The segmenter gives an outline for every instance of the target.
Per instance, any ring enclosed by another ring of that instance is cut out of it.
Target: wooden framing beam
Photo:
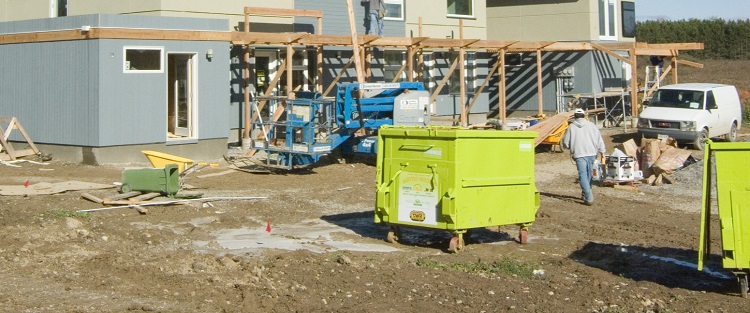
[[[435,90],[429,99],[429,103],[433,103],[440,92],[449,79],[453,73],[453,72],[457,66],[459,59],[460,58],[456,58],[452,63],[446,74],[437,86]]]
[[[286,89],[286,95],[290,97],[294,90],[293,81],[293,62],[294,50],[291,45],[287,45],[286,48]]]
[[[288,44],[334,46],[348,46],[352,44],[352,40],[348,36],[301,33],[278,33],[176,30],[115,28],[92,28],[88,31],[72,30],[6,34],[0,35],[0,44],[60,41],[95,39],[132,39],[157,40],[225,41],[240,45],[254,44],[279,45]],[[395,46],[404,47],[419,44],[419,48],[446,49],[458,49],[462,47],[468,49],[491,50],[498,50],[505,47],[507,51],[566,51],[593,50],[593,43],[583,42],[524,42],[469,39],[445,39],[422,37],[407,38],[393,37],[382,37],[370,35],[359,35],[356,42],[360,45],[387,46]],[[682,50],[703,50],[704,43],[687,43],[651,44],[636,42],[630,43],[601,43],[595,44],[612,51],[629,51],[634,47],[637,55],[651,55],[674,56],[673,51]]]
[[[205,31],[173,30],[147,29],[110,28],[109,28],[91,28],[89,31],[89,39],[134,39],[157,40],[179,40],[202,41],[231,41],[233,34],[244,34],[241,32],[227,32]],[[260,35],[265,33],[256,33]]]
[[[632,64],[630,65],[633,66],[633,62],[631,59],[635,59],[632,57],[629,59],[623,57],[611,50],[605,47],[595,43],[591,43],[591,46],[597,50],[601,51],[619,60],[628,64]]]
[[[678,59],[676,60],[678,64],[685,65],[697,68],[704,68],[704,64],[690,61],[682,59]]]
[[[476,102],[478,100],[479,96],[491,79],[492,77],[498,69],[500,62],[496,62],[495,64],[490,71],[483,82],[475,93],[473,98],[471,102],[468,107],[468,111],[469,109],[469,112]]]
[[[244,93],[243,97],[244,111],[245,125],[243,129],[243,139],[249,139],[250,137],[252,125],[250,114],[250,67],[250,46],[245,44],[244,48],[243,63],[243,71]],[[250,29],[249,20],[248,14],[244,14],[244,20],[243,29],[245,33],[249,33]]]
[[[499,84],[498,88],[499,94],[499,107],[498,107],[501,120],[502,129],[508,129],[507,125],[506,102],[506,89],[505,66],[505,55],[507,51],[505,48],[501,48],[498,57],[498,62],[500,63],[499,70]]]
[[[364,72],[362,68],[362,64],[359,53],[359,44],[356,31],[356,26],[354,18],[353,8],[351,0],[347,0],[348,15],[350,27],[351,35],[351,42],[355,67],[357,75],[357,80],[360,84],[365,82]]]
[[[414,81],[414,57],[416,49],[412,46],[407,47],[407,66],[408,70],[407,75],[407,81],[412,82]]]
[[[244,14],[249,15],[281,16],[302,17],[312,17],[323,18],[323,13],[319,10],[312,10],[290,9],[276,8],[254,7],[244,7]]]
[[[536,51],[536,59],[537,77],[537,81],[538,89],[537,87],[538,107],[538,113],[539,115],[543,114],[543,104],[544,106],[543,99],[543,80],[542,53],[541,49]]]
[[[408,61],[406,62],[404,62],[397,73],[394,77],[392,81],[393,82],[398,82],[400,79],[400,77],[409,66],[410,65]]]
[[[631,65],[631,116],[634,120],[638,116],[638,112],[640,104],[638,100],[638,82],[637,63],[637,59],[636,48],[634,47],[629,50],[629,54],[630,58],[632,61],[628,63]]]
[[[232,39],[232,43],[244,45],[253,44],[282,45],[291,44],[296,42],[305,37],[310,36],[310,33],[276,33],[254,32],[242,33],[244,32],[232,32],[231,35]]]
[[[460,120],[460,124],[462,128],[468,128],[468,113],[469,113],[466,109],[466,88],[465,79],[466,81],[465,72],[465,48],[461,47],[459,50],[459,74],[460,114],[461,112]],[[459,37],[462,42],[463,40],[463,19],[459,19]]]
[[[348,62],[344,66],[331,83],[328,87],[323,94],[324,97],[327,97],[330,92],[336,85],[338,81],[343,75],[349,67],[353,64],[354,60],[354,58],[350,58]]]
[[[542,49],[546,47],[555,43],[551,41],[546,41],[542,42],[517,42],[507,47],[506,50],[513,51],[534,51]]]

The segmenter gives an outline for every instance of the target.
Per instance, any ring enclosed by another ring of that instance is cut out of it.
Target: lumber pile
[[[573,112],[563,112],[547,119],[542,120],[538,123],[527,128],[526,130],[539,132],[537,136],[534,141],[534,146],[537,146],[549,136],[553,132],[561,126],[573,116]]]
[[[535,147],[545,140],[551,134],[560,127],[573,116],[574,113],[571,111],[563,112],[542,121],[525,129],[531,131],[535,131],[539,134],[534,143]],[[590,114],[595,114],[599,113],[604,112],[604,108],[599,108],[586,111],[587,115]]]

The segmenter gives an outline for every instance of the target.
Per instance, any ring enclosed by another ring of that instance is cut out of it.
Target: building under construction
[[[5,1],[0,26],[0,50],[2,66],[0,92],[0,115],[16,117],[40,148],[58,159],[92,164],[140,161],[139,150],[154,149],[201,159],[220,159],[228,144],[250,136],[249,102],[256,96],[288,97],[294,91],[313,91],[331,97],[337,83],[419,81],[429,90],[432,114],[451,124],[466,126],[494,118],[503,121],[513,113],[554,115],[565,110],[572,99],[589,99],[594,106],[604,105],[604,118],[614,118],[619,124],[636,115],[638,92],[643,92],[634,72],[638,55],[669,55],[675,81],[677,64],[699,65],[677,60],[679,50],[702,49],[702,43],[656,44],[635,42],[633,1],[578,0],[562,4],[536,4],[532,15],[530,5],[476,1],[447,1],[446,6],[423,0],[386,0],[387,13],[384,19],[384,36],[366,35],[364,6],[358,1],[276,1],[273,8],[246,5],[245,1],[217,1],[210,4],[172,4],[168,1],[152,1],[141,7],[131,1]],[[620,111],[608,113],[605,97],[615,97]],[[541,24],[537,16],[547,16]]]

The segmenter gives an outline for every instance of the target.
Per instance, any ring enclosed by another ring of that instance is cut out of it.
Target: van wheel
[[[737,124],[733,122],[729,132],[725,136],[725,140],[729,142],[735,142],[737,139]]]
[[[705,141],[709,138],[707,129],[702,129],[700,133],[698,135],[693,144],[694,148],[698,149],[699,150],[704,150],[705,145]]]

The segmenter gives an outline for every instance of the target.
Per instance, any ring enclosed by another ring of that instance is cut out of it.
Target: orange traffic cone
[[[266,232],[269,232],[270,234],[271,230],[270,220],[267,221]]]

